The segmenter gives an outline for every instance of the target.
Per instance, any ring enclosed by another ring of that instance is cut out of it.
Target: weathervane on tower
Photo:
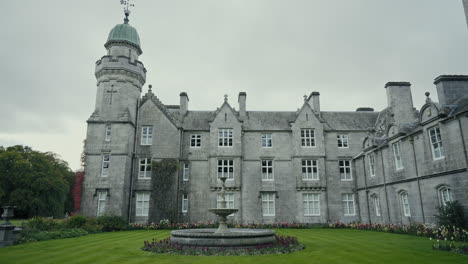
[[[128,18],[130,14],[130,8],[135,6],[135,5],[130,3],[130,0],[120,0],[120,3],[123,7],[124,5],[124,11],[125,17],[124,21],[127,25],[129,21],[129,19]]]

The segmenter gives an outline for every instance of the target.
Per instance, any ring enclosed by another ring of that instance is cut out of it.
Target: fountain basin
[[[176,230],[171,232],[171,242],[183,245],[213,247],[244,247],[253,246],[276,242],[275,231],[271,230],[238,228],[232,228],[226,233],[215,233],[216,229],[196,229]]]

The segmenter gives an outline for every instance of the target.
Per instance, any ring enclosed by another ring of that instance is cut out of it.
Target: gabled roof
[[[223,107],[228,107],[233,115],[237,120],[239,122],[243,122],[239,119],[238,114],[232,107],[231,107],[226,98],[221,106],[214,112],[214,116],[213,117],[211,121],[210,119],[210,122],[214,120],[216,118]]]
[[[325,126],[323,127],[327,130],[350,130],[348,131],[357,130],[368,130],[373,129],[375,123],[379,114],[378,112],[332,112],[324,111],[320,113],[325,121]]]
[[[171,114],[164,104],[160,101],[158,97],[153,94],[151,90],[149,90],[143,97],[140,103],[140,107],[146,103],[148,101],[150,101],[154,103],[163,114],[167,117],[170,122],[174,124],[175,127],[180,127],[180,123],[178,119],[174,117],[174,113]]]
[[[244,126],[243,126],[245,130],[291,130],[290,123],[296,119],[296,112],[266,112],[254,111],[250,111],[246,113],[248,117],[244,121]]]

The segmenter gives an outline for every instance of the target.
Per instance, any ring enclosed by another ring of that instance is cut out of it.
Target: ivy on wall
[[[149,221],[158,222],[162,219],[167,219],[171,221],[177,221],[177,174],[179,167],[179,161],[176,159],[162,159],[161,161],[152,161],[152,170],[151,183],[152,187],[150,212]]]

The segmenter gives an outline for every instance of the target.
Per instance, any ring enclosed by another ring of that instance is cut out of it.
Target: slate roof
[[[322,117],[325,121],[325,129],[330,130],[367,130],[373,128],[377,118],[379,114],[378,112],[328,112],[324,111],[326,112],[321,112]]]
[[[296,112],[270,112],[252,111],[247,112],[248,118],[244,122],[244,129],[247,130],[291,130],[290,126],[290,122],[294,121],[296,116]]]
[[[214,112],[208,111],[188,111],[183,120],[182,126],[184,130],[210,130],[210,126],[209,121],[210,123],[214,116]]]

